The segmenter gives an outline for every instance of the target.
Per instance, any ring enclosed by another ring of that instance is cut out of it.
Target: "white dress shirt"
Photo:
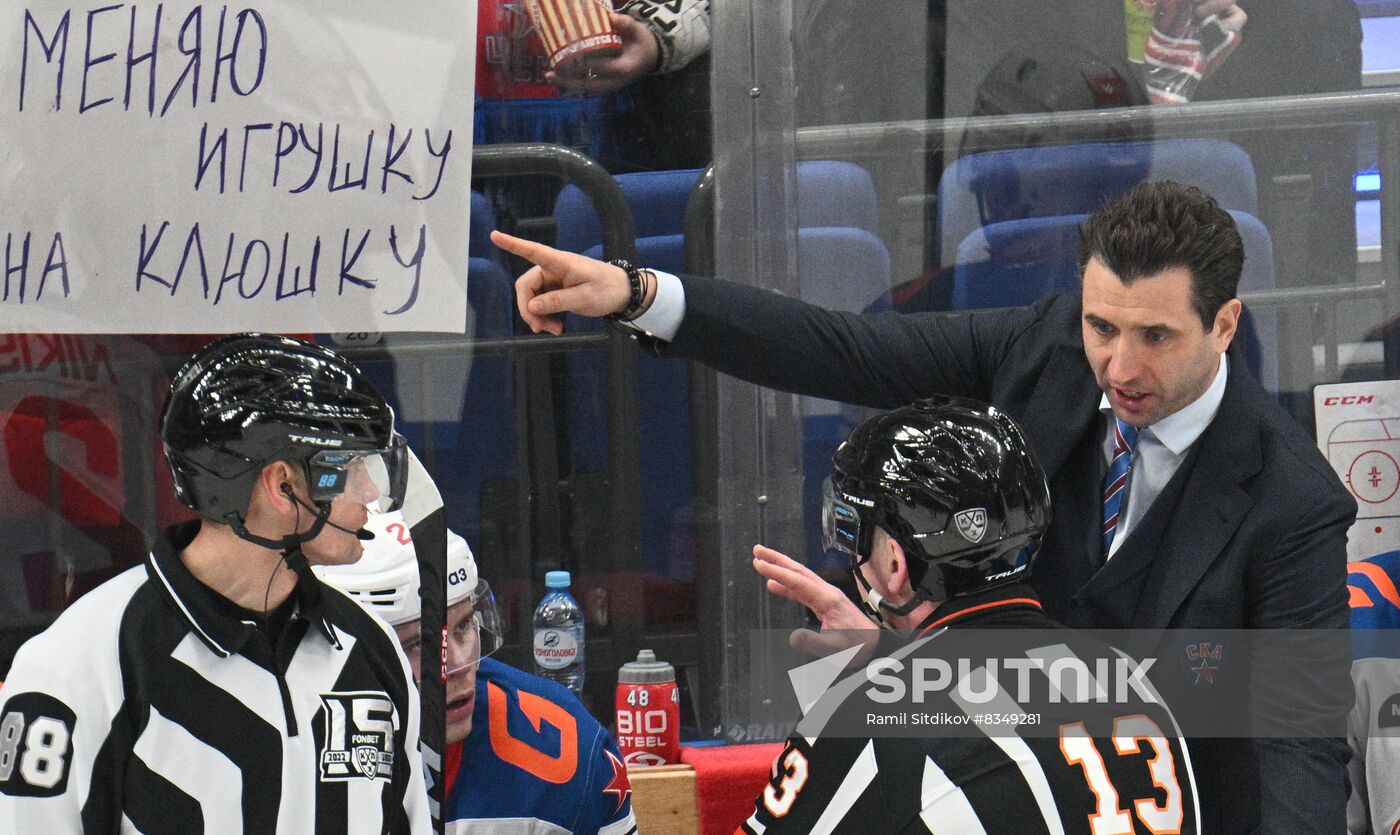
[[[672,341],[678,331],[685,314],[685,296],[683,286],[677,277],[668,273],[653,269],[649,270],[657,277],[657,288],[651,305],[645,312],[626,324],[634,329],[667,342]]]
[[[1223,400],[1228,374],[1228,358],[1222,353],[1215,378],[1203,394],[1182,409],[1139,431],[1137,446],[1131,461],[1126,506],[1120,513],[1108,558],[1115,554],[1134,525],[1138,524],[1181,465],[1191,448],[1215,417]],[[1102,444],[1105,463],[1111,462],[1114,448],[1113,415],[1107,393],[1101,397],[1100,410],[1106,416]]]

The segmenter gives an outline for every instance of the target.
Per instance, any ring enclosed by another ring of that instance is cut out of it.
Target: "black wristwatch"
[[[646,286],[641,271],[625,259],[614,259],[607,262],[611,265],[621,268],[626,274],[629,282],[630,296],[627,306],[621,312],[604,315],[604,319],[613,320],[630,321],[640,315],[645,300]]]

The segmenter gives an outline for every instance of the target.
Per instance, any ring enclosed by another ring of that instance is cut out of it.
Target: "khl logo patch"
[[[957,512],[954,516],[955,523],[960,534],[971,543],[979,543],[986,533],[986,510],[982,508],[973,508]]]
[[[394,759],[394,732],[399,728],[399,717],[391,700],[380,690],[321,693],[324,711],[323,741],[319,757],[320,781],[344,781],[360,778],[374,780],[381,777],[390,780]]]

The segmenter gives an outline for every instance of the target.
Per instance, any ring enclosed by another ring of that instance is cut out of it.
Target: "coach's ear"
[[[1222,353],[1227,350],[1237,332],[1242,311],[1242,302],[1237,298],[1229,300],[1222,305],[1216,314],[1212,330],[1209,336],[1217,353]]]

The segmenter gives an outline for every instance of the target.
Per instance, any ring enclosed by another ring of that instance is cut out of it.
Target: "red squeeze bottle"
[[[645,649],[639,652],[637,660],[623,665],[619,671],[619,681],[616,692],[616,738],[625,763],[629,765],[659,765],[679,763],[679,695],[673,667],[668,663],[657,661],[653,650]]]

